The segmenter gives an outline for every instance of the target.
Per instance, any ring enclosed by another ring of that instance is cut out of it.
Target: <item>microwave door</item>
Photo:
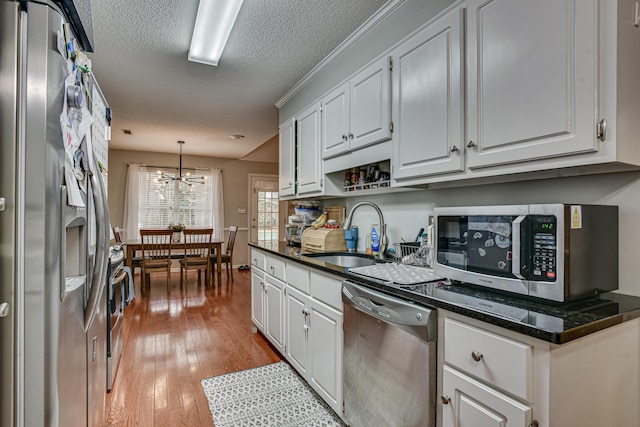
[[[467,242],[468,258],[467,271],[496,277],[509,278],[515,278],[512,268],[513,260],[513,252],[516,245],[513,238],[514,221],[521,217],[514,215],[469,215],[468,220]]]
[[[525,279],[521,271],[521,265],[526,269],[528,264],[526,265],[523,264],[522,249],[523,236],[522,234],[524,223],[526,216],[519,216],[512,222],[512,272],[515,277],[521,279]]]

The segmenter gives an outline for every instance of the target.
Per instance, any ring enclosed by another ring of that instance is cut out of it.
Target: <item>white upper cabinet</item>
[[[350,132],[348,136],[351,141],[351,149],[355,150],[374,143],[389,139],[391,135],[390,110],[390,66],[388,57],[382,57],[365,68],[350,79],[351,84],[350,121]]]
[[[326,159],[358,149],[381,141],[388,140],[391,136],[390,109],[390,81],[389,58],[385,56],[380,58],[353,76],[345,83],[331,91],[322,98],[322,158]]]
[[[314,195],[313,193],[321,194],[322,189],[322,175],[320,154],[321,150],[321,107],[318,101],[300,113],[297,117],[297,194]]]
[[[464,166],[463,131],[463,53],[462,48],[464,11],[457,8],[431,24],[404,42],[393,51],[393,121],[395,125],[393,145],[392,173],[395,180],[409,177],[433,175],[462,170]]]
[[[290,196],[295,194],[295,119],[291,118],[279,126],[279,196]]]
[[[322,100],[322,158],[327,158],[348,152],[350,149],[350,142],[348,137],[350,120],[349,97],[349,83],[345,83],[327,94]]]
[[[409,187],[425,184],[449,184],[456,181],[491,178],[491,182],[635,170],[640,166],[640,121],[637,114],[640,109],[640,54],[640,28],[635,27],[637,0],[470,0],[458,1],[358,72],[322,97],[311,109],[306,117],[306,126],[298,125],[298,187],[296,196],[344,196],[344,170],[390,159],[392,187]],[[334,175],[323,186],[322,173]],[[309,156],[305,167],[299,162]]]
[[[470,169],[598,150],[596,124],[598,119],[597,90],[597,0],[489,0],[469,0],[467,21],[468,165]]]
[[[456,6],[394,49],[393,92],[394,151],[392,177],[394,185],[403,186],[492,177],[499,181],[519,180],[523,173],[532,173],[539,178],[637,169],[640,164],[640,147],[636,143],[640,128],[637,112],[640,107],[640,87],[633,76],[640,75],[640,58],[637,54],[640,32],[633,22],[634,1],[628,0],[509,0],[469,0]],[[466,17],[462,18],[462,9],[466,9]],[[465,60],[458,62],[459,53]]]

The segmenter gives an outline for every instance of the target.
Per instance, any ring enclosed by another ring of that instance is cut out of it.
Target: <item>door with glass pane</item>
[[[280,205],[278,197],[278,177],[275,175],[250,175],[251,196],[250,207],[251,205],[250,218],[251,223],[250,230],[250,241],[261,245],[266,248],[272,248],[277,249],[280,231],[279,223],[280,213]]]

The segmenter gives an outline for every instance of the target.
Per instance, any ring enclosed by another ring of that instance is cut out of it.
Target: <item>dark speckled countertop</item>
[[[412,301],[434,307],[443,309],[556,344],[562,344],[635,318],[640,317],[640,297],[610,292],[587,299],[561,304],[539,300],[527,299],[505,293],[499,293],[470,285],[458,285],[439,282],[406,286],[395,285],[349,272],[349,269],[300,255],[300,248],[286,245],[283,241],[276,249],[253,243],[249,245],[275,255],[321,270],[334,274],[375,289]]]

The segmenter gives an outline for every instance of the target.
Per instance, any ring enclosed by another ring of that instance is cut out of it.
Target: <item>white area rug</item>
[[[216,427],[262,426],[285,427],[306,427],[317,426],[321,427],[346,426],[314,391],[308,386],[286,362],[279,362],[261,367],[204,379],[201,381]]]

